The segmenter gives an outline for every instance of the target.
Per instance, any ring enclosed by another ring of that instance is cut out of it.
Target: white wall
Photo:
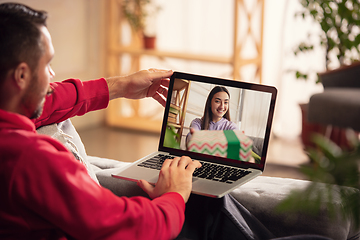
[[[55,50],[55,56],[51,63],[56,75],[53,81],[60,81],[69,78],[78,78],[82,80],[87,80],[102,77],[103,75],[104,44],[103,17],[103,1],[94,0],[21,0],[19,2],[23,3],[35,9],[47,11],[49,15],[47,23],[50,32]],[[104,119],[104,115],[103,111],[98,111],[82,117],[76,117],[71,120],[78,129],[91,126],[102,123]],[[9,1],[0,0],[0,3]]]
[[[298,104],[306,102],[313,93],[321,91],[322,87],[311,81],[305,82],[295,79],[294,74],[287,72],[293,67],[305,69],[314,68],[318,70],[324,69],[324,63],[321,51],[313,55],[294,58],[292,48],[302,39],[306,38],[308,29],[315,32],[320,29],[310,21],[295,20],[294,15],[301,7],[298,0],[265,0],[263,60],[263,83],[275,86],[279,89],[273,128],[275,135],[292,138],[297,137],[301,130],[301,116]],[[49,19],[48,26],[53,38],[56,54],[52,65],[56,73],[56,81],[73,77],[85,80],[103,76],[104,42],[104,0],[20,0],[24,3],[38,9],[43,9],[49,12]],[[233,8],[233,1],[203,0],[156,0],[162,8],[157,19],[157,47],[163,50],[213,54],[225,56],[231,55],[232,48]],[[145,68],[155,67],[185,71],[219,77],[231,77],[231,69],[228,65],[216,64],[205,64],[201,63],[166,59],[159,60],[151,57],[143,57],[141,67]],[[97,112],[72,120],[77,127],[91,126],[103,122],[104,112]],[[255,1],[245,0],[249,7]],[[246,31],[240,23],[240,33]]]
[[[251,90],[245,90],[244,92],[242,116],[241,122],[241,126],[240,130],[242,130],[248,136],[263,138],[265,137],[265,135],[269,113],[269,110],[271,102],[271,94],[269,93],[259,92]]]
[[[273,132],[278,136],[288,138],[297,138],[301,131],[301,112],[298,104],[306,103],[311,95],[322,90],[322,86],[313,79],[306,82],[295,78],[295,73],[290,71],[291,69],[302,70],[314,69],[319,72],[325,70],[323,51],[317,51],[313,54],[294,57],[293,50],[296,45],[308,37],[308,32],[319,32],[319,26],[308,20],[296,19],[293,15],[302,8],[298,0],[266,0],[264,15],[262,83],[277,87],[278,93],[273,124]],[[158,17],[157,26],[158,48],[164,50],[201,53],[225,56],[231,56],[233,43],[233,14],[234,1],[202,0],[156,0],[163,8]],[[230,78],[232,69],[226,64],[213,64],[167,59],[160,59],[147,57],[142,60],[142,68],[155,67],[161,67],[219,77]],[[255,81],[250,74],[254,70],[251,66],[242,71],[244,81]],[[242,18],[246,23],[239,21],[239,30],[242,35],[247,30],[246,19]],[[249,0],[243,0],[250,9],[255,1]],[[250,44],[245,54],[252,56],[253,52]]]
[[[263,54],[263,83],[276,86],[278,90],[278,96],[275,109],[275,114],[273,124],[273,132],[278,136],[285,138],[293,138],[298,137],[301,131],[301,113],[299,103],[307,103],[312,94],[319,92],[323,89],[321,84],[316,84],[314,79],[306,81],[296,79],[294,72],[289,71],[295,69],[305,71],[311,69],[318,71],[325,71],[325,63],[322,51],[317,51],[312,54],[302,55],[295,57],[293,53],[294,47],[302,41],[308,38],[308,32],[318,33],[321,28],[309,20],[304,20],[294,17],[295,13],[303,8],[297,0],[267,0],[265,4],[264,39]]]

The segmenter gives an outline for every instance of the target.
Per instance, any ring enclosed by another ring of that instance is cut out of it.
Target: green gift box
[[[199,131],[195,131],[192,136],[188,144],[188,149],[189,151],[207,154],[215,156],[224,157],[236,160],[247,161],[245,162],[253,161],[252,154],[252,140],[244,134],[239,130],[225,130],[221,131],[217,130],[203,130]]]

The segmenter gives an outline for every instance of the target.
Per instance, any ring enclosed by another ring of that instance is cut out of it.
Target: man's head
[[[37,11],[21,4],[11,3],[0,4],[0,87],[2,96],[0,96],[0,108],[22,114],[30,118],[35,118],[41,115],[44,98],[49,89],[49,82],[54,74],[49,64],[54,53],[50,35],[46,27],[47,12],[41,11]]]

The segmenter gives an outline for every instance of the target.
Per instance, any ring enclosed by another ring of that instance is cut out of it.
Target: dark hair
[[[43,11],[38,11],[22,4],[12,3],[4,3],[0,5],[0,84],[2,84],[7,74],[11,69],[15,69],[20,63],[24,62],[28,64],[33,74],[34,74],[44,50],[41,37],[41,32],[39,28],[41,26],[46,26],[47,13]]]
[[[219,92],[226,92],[230,99],[230,95],[228,91],[225,87],[221,86],[215,86],[210,92],[206,101],[203,118],[202,116],[201,130],[208,130],[209,128],[210,121],[212,120],[212,116],[213,114],[211,110],[211,102],[215,94]],[[230,121],[230,110],[228,109],[226,113],[225,113],[223,117]]]

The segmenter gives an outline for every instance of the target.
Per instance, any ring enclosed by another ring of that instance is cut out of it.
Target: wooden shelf
[[[172,95],[173,99],[171,99],[171,104],[176,105],[179,111],[178,114],[178,120],[176,124],[172,123],[169,124],[177,129],[177,133],[178,135],[176,140],[180,143],[181,138],[184,127],[185,116],[190,87],[191,84],[190,81],[182,79],[175,79],[175,80],[172,91]]]
[[[141,49],[143,48],[138,49],[131,47],[122,47],[118,46],[120,47],[115,47],[109,51],[113,52],[111,53],[122,54],[128,54],[135,55],[139,56],[144,55],[160,57],[165,57],[181,59],[194,61],[209,62],[217,63],[230,64],[232,63],[232,57],[226,57],[211,55],[194,54],[190,53],[183,53],[177,52],[163,51],[155,50]]]
[[[181,126],[181,125],[170,123],[167,124],[170,126],[172,126],[176,128],[180,128]]]
[[[225,64],[234,64],[234,56],[229,57],[214,55],[197,54],[187,53],[183,53],[167,51],[151,50],[139,48],[129,47],[124,46],[122,47],[114,47],[109,51],[113,54],[128,54],[136,56],[143,56],[141,55],[153,56],[163,58],[173,58],[186,60],[193,61],[207,62]],[[241,65],[255,64],[259,64],[261,60],[260,58],[251,58],[247,59],[238,59],[237,62]]]
[[[106,23],[107,40],[106,49],[106,70],[108,76],[127,74],[135,72],[140,70],[140,60],[142,56],[151,56],[161,58],[170,58],[209,63],[230,64],[232,68],[232,79],[237,80],[241,80],[241,68],[248,65],[254,65],[256,68],[254,79],[257,78],[261,84],[262,70],[262,46],[264,6],[266,0],[255,0],[252,8],[249,10],[243,0],[234,0],[234,17],[233,40],[233,50],[230,56],[224,56],[212,55],[189,52],[176,52],[168,51],[143,49],[141,34],[132,32],[131,41],[130,45],[123,45],[121,39],[123,38],[121,27],[126,21],[121,11],[121,5],[123,0],[106,0],[106,14],[107,18]],[[149,117],[142,117],[140,104],[130,104],[133,111],[133,116],[123,116],[116,110],[122,107],[122,103],[128,103],[120,99],[115,101],[111,101],[110,106],[107,112],[106,120],[108,125],[134,129],[138,125],[138,130],[148,129],[150,131],[158,132],[161,127],[161,120],[149,122]],[[254,57],[246,58],[242,57],[242,51],[246,48],[246,44],[249,39],[252,40],[257,52]],[[252,18],[260,18],[260,23],[259,30],[253,28]],[[240,26],[240,13],[247,17],[247,21],[242,22],[245,24]],[[126,57],[128,64],[123,64],[121,55],[130,55],[130,59]],[[240,28],[248,28],[244,36],[238,33]],[[121,72],[122,64],[127,66],[128,72]],[[182,132],[183,124],[175,126]]]

